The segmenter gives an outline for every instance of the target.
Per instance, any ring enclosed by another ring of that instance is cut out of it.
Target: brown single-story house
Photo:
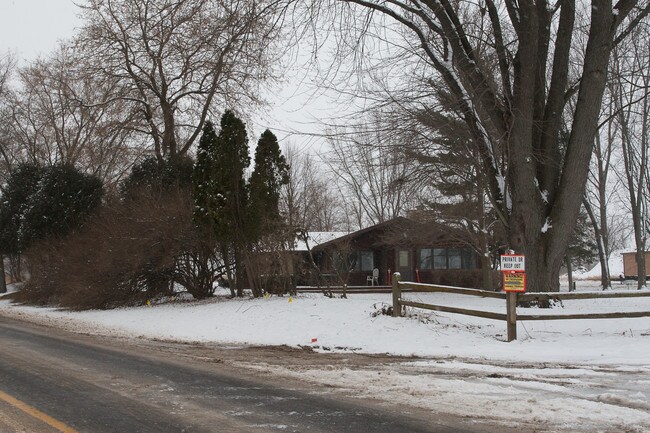
[[[623,258],[624,276],[626,278],[638,278],[638,273],[636,252],[626,252],[622,254]],[[645,254],[645,264],[646,274],[650,273],[650,252],[646,251]]]
[[[466,287],[481,287],[483,279],[480,257],[469,241],[454,231],[424,223],[419,223],[403,217],[399,217],[318,244],[310,249],[313,262],[320,271],[319,276],[321,285],[324,282],[334,285],[346,284],[351,286],[372,285],[389,285],[392,273],[400,272],[402,281],[409,281]],[[311,280],[308,284],[315,284],[313,271],[310,275]]]

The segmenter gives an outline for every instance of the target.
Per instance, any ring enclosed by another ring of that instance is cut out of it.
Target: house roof
[[[315,247],[336,239],[343,237],[349,234],[349,232],[307,232],[307,242],[303,239],[298,238],[295,242],[295,246],[293,251],[306,251]]]
[[[404,227],[402,228],[409,228],[413,226],[414,222],[408,218],[402,217],[397,217],[353,232],[346,233],[342,236],[331,239],[318,245],[318,249],[326,248],[330,246],[344,242],[351,241],[358,238],[363,235],[370,232],[380,230]]]
[[[315,247],[310,244],[311,249],[320,250],[339,247],[348,243],[365,245],[365,247],[400,246],[426,245],[468,243],[467,235],[455,229],[439,224],[434,221],[419,220],[403,217],[398,217],[337,237],[326,240]]]

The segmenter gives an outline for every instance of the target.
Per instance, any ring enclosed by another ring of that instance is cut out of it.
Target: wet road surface
[[[381,406],[342,397],[324,396],[291,383],[275,383],[248,376],[245,370],[239,372],[223,368],[217,363],[194,362],[162,352],[156,353],[133,345],[122,347],[69,334],[6,319],[0,319],[0,431],[5,432],[114,432],[170,433],[177,432],[391,432],[460,432],[497,431],[484,426],[469,425],[467,420],[438,417],[434,414],[412,416],[406,408]]]

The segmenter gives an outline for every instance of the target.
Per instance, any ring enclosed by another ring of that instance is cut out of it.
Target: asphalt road
[[[171,433],[176,432],[384,432],[389,433],[498,431],[468,423],[468,420],[438,417],[433,413],[415,415],[406,408],[393,407],[332,395],[325,395],[289,382],[261,380],[242,371],[231,371],[216,363],[196,362],[132,345],[124,347],[111,343],[0,318],[0,432],[90,432],[94,433],[113,432]]]

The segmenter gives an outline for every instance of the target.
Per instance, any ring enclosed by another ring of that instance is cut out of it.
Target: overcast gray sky
[[[55,48],[57,40],[72,36],[78,23],[77,14],[78,9],[71,0],[0,0],[0,52],[13,51],[21,61],[34,59],[39,55],[44,55]]]

